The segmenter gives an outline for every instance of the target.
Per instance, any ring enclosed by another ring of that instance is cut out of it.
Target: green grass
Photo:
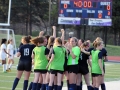
[[[107,45],[106,50],[107,48],[108,56],[120,56],[120,51],[119,53],[120,49],[120,46]]]
[[[13,66],[12,72],[6,73],[2,73],[2,66],[0,66],[0,90],[11,90],[11,88],[13,84],[13,82],[16,76],[17,70],[16,71],[16,66],[18,62],[18,58],[15,59],[15,64]],[[105,65],[106,63],[106,68],[105,81],[115,81],[120,80],[120,73],[119,69],[120,65],[119,63],[106,62]],[[16,90],[22,90],[24,79],[24,75],[23,75],[18,85]],[[32,72],[30,78],[29,82],[33,81],[34,75]],[[66,83],[63,85],[66,86]],[[84,82],[84,79],[83,80]]]

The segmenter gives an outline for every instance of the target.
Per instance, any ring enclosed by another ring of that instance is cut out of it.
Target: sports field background
[[[19,59],[17,58],[15,58],[15,63],[12,68],[12,71],[7,73],[3,73],[2,71],[2,67],[0,64],[0,90],[11,90],[12,85],[14,80],[16,76],[16,70],[17,72],[16,67]],[[112,81],[116,81],[120,80],[120,71],[119,66],[120,68],[120,63],[110,62],[106,62],[105,65],[106,63],[106,68],[105,81],[108,82]],[[17,86],[16,90],[22,90],[24,79],[24,73],[20,81],[19,82],[18,86]],[[30,78],[29,82],[31,82],[33,80],[34,76],[34,75],[32,72]],[[64,82],[64,86],[66,86],[66,82]],[[83,80],[84,82],[84,79]]]

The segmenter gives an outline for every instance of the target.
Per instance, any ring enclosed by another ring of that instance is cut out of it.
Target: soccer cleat
[[[10,73],[11,71],[10,67],[9,69],[8,69]]]

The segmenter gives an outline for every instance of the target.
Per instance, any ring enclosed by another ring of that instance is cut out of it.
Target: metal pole
[[[49,0],[49,29],[51,25],[50,26],[51,18],[51,0]],[[48,33],[48,32],[47,31],[47,33]]]
[[[105,46],[106,48],[107,40],[107,26],[104,27],[105,31]]]

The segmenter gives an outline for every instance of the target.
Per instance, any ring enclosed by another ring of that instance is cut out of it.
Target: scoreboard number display
[[[71,24],[78,25],[83,24],[82,19],[88,20],[87,21],[87,25],[94,26],[111,26],[112,24],[112,0],[60,0],[59,3],[59,11],[58,24],[69,24],[73,25]]]

